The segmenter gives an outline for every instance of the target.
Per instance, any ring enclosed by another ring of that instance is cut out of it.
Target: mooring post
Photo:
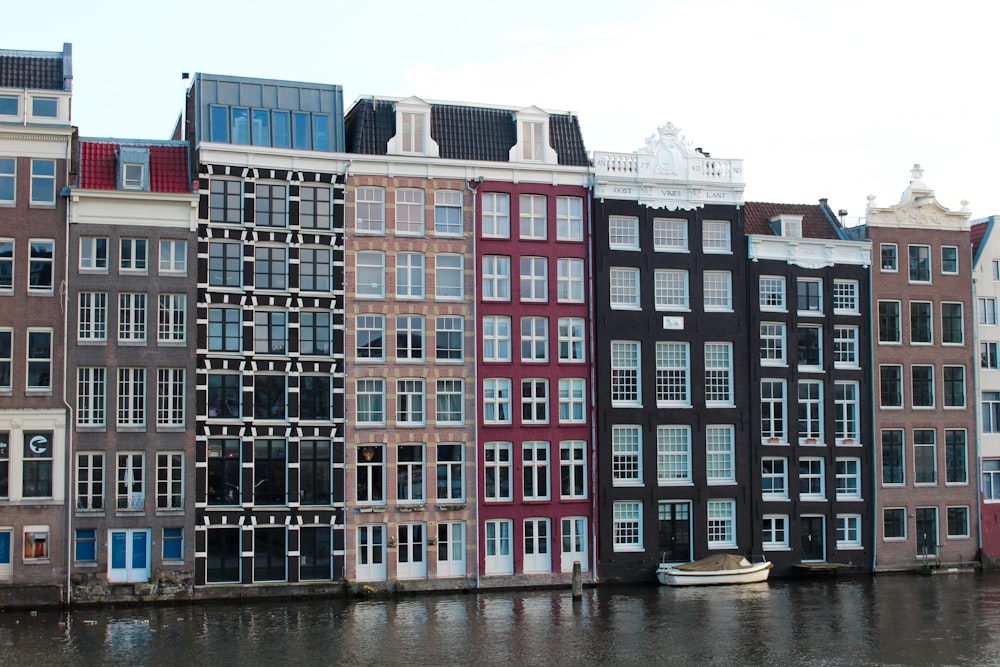
[[[582,570],[580,561],[574,561],[572,579],[572,596],[575,598],[582,598]]]

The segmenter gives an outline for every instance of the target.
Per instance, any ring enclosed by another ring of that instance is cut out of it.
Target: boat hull
[[[764,582],[768,579],[770,571],[773,566],[771,562],[763,562],[741,569],[710,571],[692,571],[680,570],[673,567],[660,567],[657,571],[657,577],[660,583],[669,586],[695,586],[744,584]]]

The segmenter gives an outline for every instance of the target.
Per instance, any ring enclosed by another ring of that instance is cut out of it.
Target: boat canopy
[[[692,571],[704,571],[708,572],[713,571],[736,570],[748,567],[752,565],[746,558],[740,555],[726,554],[714,554],[703,559],[674,567],[675,570]]]

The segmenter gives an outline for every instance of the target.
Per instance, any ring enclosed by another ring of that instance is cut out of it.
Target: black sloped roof
[[[31,55],[8,54],[0,53],[0,87],[57,90],[64,90],[63,63],[62,54],[55,54],[51,57]]]
[[[516,143],[515,112],[505,109],[461,105],[431,104],[431,136],[438,145],[441,158],[463,160],[503,162],[509,161],[509,151]],[[394,101],[364,98],[359,100],[347,114],[345,128],[348,152],[364,154],[385,155],[387,142],[396,134]],[[551,114],[550,118],[550,144],[557,154],[559,165],[586,167],[589,163],[577,117],[570,114]]]

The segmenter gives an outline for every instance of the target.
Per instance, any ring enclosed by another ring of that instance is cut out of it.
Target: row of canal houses
[[[846,228],[823,199],[815,205],[743,202],[743,162],[711,157],[668,123],[633,153],[586,152],[578,116],[568,112],[362,96],[345,112],[340,86],[196,74],[171,140],[82,138],[71,124],[72,56],[68,43],[61,52],[0,51],[0,605],[337,593],[346,586],[374,590],[478,589],[567,583],[577,562],[587,582],[652,581],[655,566],[724,552],[764,555],[785,575],[802,565],[839,564],[864,572],[968,564],[1000,551],[1000,328],[1000,249],[991,218],[970,226],[970,213],[940,206],[917,166],[899,204],[881,208],[870,197],[865,224]]]

